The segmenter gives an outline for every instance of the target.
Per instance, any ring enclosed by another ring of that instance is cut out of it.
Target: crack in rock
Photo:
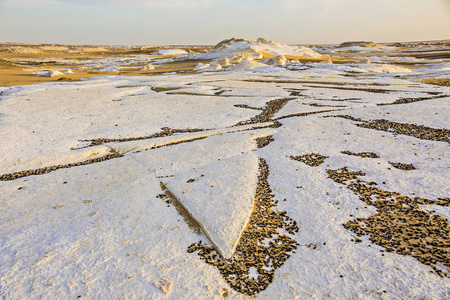
[[[240,293],[252,296],[266,289],[272,282],[275,274],[275,270],[282,266],[288,259],[290,255],[299,245],[293,238],[277,230],[282,229],[292,235],[298,232],[299,228],[296,222],[289,217],[286,212],[281,212],[276,209],[276,202],[268,181],[269,167],[265,160],[260,157],[258,180],[254,201],[254,207],[248,223],[240,239],[233,256],[228,260],[223,259],[214,248],[201,242],[194,243],[187,249],[188,253],[196,252],[208,264],[217,267],[223,277],[233,289]]]
[[[112,149],[110,154],[97,158],[87,160],[79,162],[62,165],[57,165],[31,170],[20,171],[18,172],[0,175],[0,181],[8,181],[18,179],[24,177],[35,175],[41,175],[45,174],[61,169],[69,168],[97,163],[121,157],[123,157],[123,155]]]
[[[379,158],[379,157],[376,153],[370,152],[359,152],[357,153],[349,151],[341,151],[341,153],[352,156],[358,156],[364,158]]]
[[[337,111],[340,109],[331,109],[333,110],[328,110],[316,111],[306,112],[296,113],[290,114],[276,118],[275,120],[279,120],[289,118],[295,117],[299,117],[311,115],[316,114],[330,112]]]
[[[175,134],[183,133],[187,133],[207,131],[207,129],[196,129],[198,128],[190,129],[191,128],[183,129],[172,129],[168,127],[163,127],[160,132],[152,134],[153,135],[139,137],[119,138],[113,139],[115,138],[99,138],[87,140],[82,140],[82,142],[92,142],[87,146],[83,148],[101,145],[106,143],[117,142],[124,142],[142,140],[163,137],[171,136]]]
[[[438,95],[440,96],[430,97],[426,97],[408,98],[401,98],[391,103],[380,103],[376,105],[378,106],[394,105],[403,104],[412,103],[421,101],[437,99],[441,98],[450,97],[449,95]]]
[[[280,99],[276,99],[268,101],[263,109],[261,113],[245,121],[241,121],[233,126],[238,126],[250,124],[255,124],[259,123],[270,122],[275,114],[280,110],[286,105],[288,101],[289,101],[295,98],[284,98]]]

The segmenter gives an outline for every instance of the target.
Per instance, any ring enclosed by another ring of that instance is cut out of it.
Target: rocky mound
[[[201,54],[196,57],[198,59],[212,59],[229,58],[231,62],[240,62],[236,60],[242,59],[247,57],[251,57],[258,60],[264,57],[272,57],[280,55],[289,56],[293,58],[321,58],[322,55],[309,48],[301,46],[291,46],[281,43],[276,43],[263,38],[258,38],[257,42],[247,39],[230,38],[222,41],[207,53]]]
[[[243,70],[252,69],[256,68],[267,67],[267,65],[262,63],[257,62],[250,58],[244,58],[243,60],[236,65],[231,68],[234,70]]]
[[[0,59],[0,69],[4,69],[17,67],[14,64],[6,60]]]
[[[234,38],[227,39],[220,42],[211,50],[222,50],[226,48],[233,43],[238,43],[242,42],[247,43],[252,43],[254,42],[248,39],[240,39],[233,37]]]
[[[382,45],[369,41],[347,41],[349,42],[344,42],[339,45],[338,47],[341,48],[352,47],[356,46],[369,48],[372,47],[378,47]]]
[[[10,53],[27,54],[31,54],[38,53],[42,52],[40,50],[35,48],[19,47],[12,47],[8,48],[0,50],[2,52]]]

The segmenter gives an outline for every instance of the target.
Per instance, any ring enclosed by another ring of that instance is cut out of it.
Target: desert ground
[[[336,45],[287,45],[260,38],[256,41],[232,38],[211,46],[110,46],[1,43],[0,53],[0,299],[450,299],[450,157],[449,153],[450,41],[398,43],[348,42]]]

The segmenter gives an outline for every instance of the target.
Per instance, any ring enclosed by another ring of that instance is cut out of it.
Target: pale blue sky
[[[176,44],[214,44],[226,38],[239,37],[254,39],[261,36],[280,42],[295,44],[320,43],[338,43],[351,40],[369,40],[377,42],[450,39],[450,0],[258,0],[51,0],[0,0],[0,42],[21,42],[83,44],[128,44],[151,45]]]

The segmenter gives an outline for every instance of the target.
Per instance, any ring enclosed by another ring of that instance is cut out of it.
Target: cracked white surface
[[[191,171],[187,173],[180,174],[167,181],[166,185],[179,201],[198,222],[213,244],[222,256],[227,259],[231,257],[242,233],[248,221],[253,208],[253,200],[256,187],[258,168],[258,157],[254,151],[234,156]]]

